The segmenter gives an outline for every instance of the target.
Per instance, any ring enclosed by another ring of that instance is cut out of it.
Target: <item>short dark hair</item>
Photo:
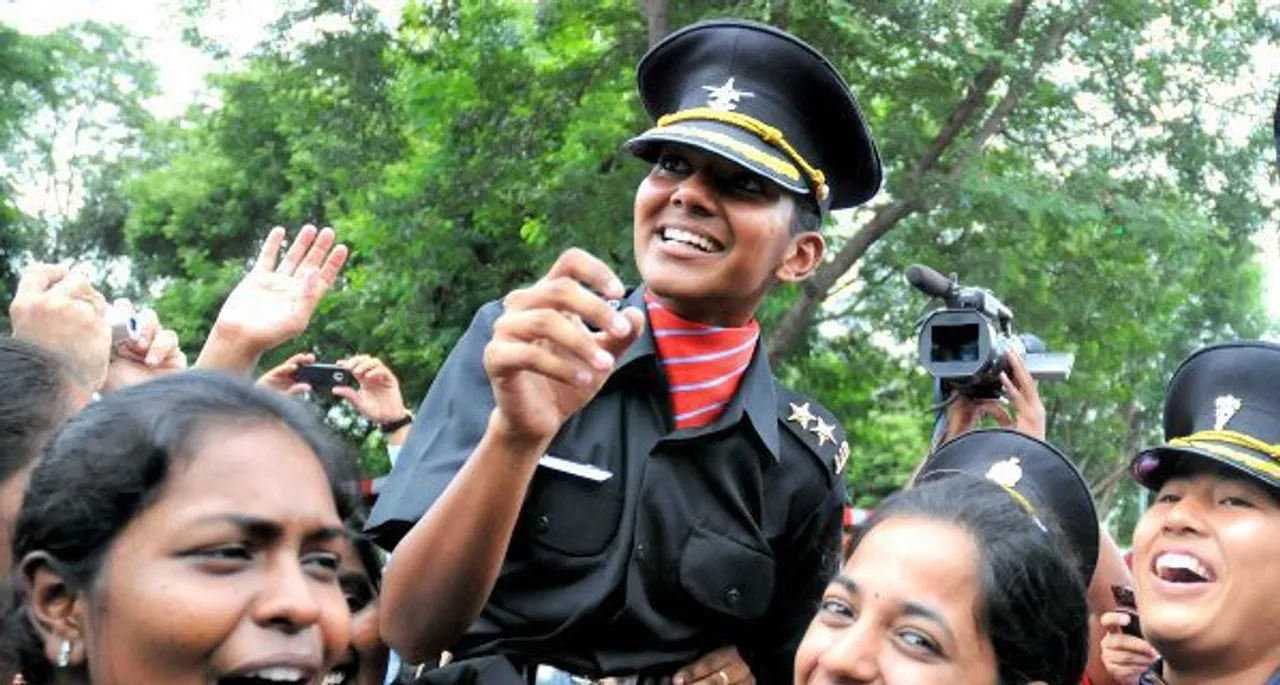
[[[792,221],[789,234],[794,237],[803,233],[821,231],[822,217],[810,197],[796,195],[795,200]]]
[[[0,485],[28,466],[41,452],[57,427],[70,413],[70,402],[63,365],[57,356],[37,346],[8,336],[0,337]]]
[[[912,487],[887,499],[871,517],[854,542],[855,549],[870,531],[888,520],[903,517],[919,517],[958,525],[973,537],[979,550],[978,624],[991,640],[997,663],[998,682],[1004,685],[1041,681],[1054,685],[1079,685],[1088,659],[1088,611],[1086,589],[1069,548],[1047,521],[1044,529],[1008,493],[992,482],[965,474],[953,474]]]
[[[329,478],[338,515],[346,520],[354,509],[352,463],[346,452],[310,410],[283,395],[254,387],[251,383],[224,373],[189,371],[133,386],[93,403],[60,427],[32,474],[13,535],[13,558],[18,562],[31,552],[42,551],[50,555],[52,567],[76,590],[90,588],[111,545],[125,526],[157,499],[176,463],[191,458],[192,442],[205,429],[225,421],[257,421],[282,425],[303,440],[317,455]],[[45,658],[39,637],[26,615],[24,598],[16,598],[5,617],[0,641],[17,645],[19,662],[26,681],[34,685],[52,681],[53,673]]]

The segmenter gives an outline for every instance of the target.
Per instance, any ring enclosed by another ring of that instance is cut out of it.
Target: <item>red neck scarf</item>
[[[707,425],[719,418],[737,390],[741,380],[752,359],[759,337],[759,324],[754,319],[744,327],[730,328],[705,325],[683,319],[661,305],[651,293],[645,292],[648,317],[660,359],[668,380],[676,429],[694,428]]]

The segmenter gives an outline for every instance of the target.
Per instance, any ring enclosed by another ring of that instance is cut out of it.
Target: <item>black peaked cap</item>
[[[1063,533],[1078,559],[1083,579],[1088,585],[1096,567],[1100,542],[1100,529],[1092,494],[1086,481],[1071,461],[1060,450],[1045,442],[1012,430],[992,429],[966,433],[945,444],[929,456],[915,480],[920,483],[952,473],[961,473],[991,480],[1017,493],[1030,508],[1036,519],[1048,519]]]
[[[1177,465],[1187,460],[1205,460],[1226,466],[1280,492],[1280,344],[1258,341],[1235,341],[1205,347],[1193,353],[1177,369],[1166,391],[1164,411],[1165,444],[1140,452],[1131,463],[1130,473],[1138,483],[1157,491]]]
[[[715,20],[695,24],[671,34],[642,57],[637,74],[639,91],[646,110],[658,125],[628,142],[628,147],[639,156],[653,162],[662,142],[683,143],[721,156],[756,172],[795,193],[814,196],[822,211],[859,206],[877,194],[882,182],[882,163],[859,107],[843,78],[820,53],[794,36],[767,25],[743,20]]]

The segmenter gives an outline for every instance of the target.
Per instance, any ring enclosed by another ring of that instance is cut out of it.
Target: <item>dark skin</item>
[[[485,435],[441,497],[400,542],[383,579],[386,602],[403,610],[383,613],[379,623],[384,640],[410,661],[430,660],[456,641],[480,613],[494,585],[537,462],[564,422],[594,397],[612,372],[615,359],[638,338],[644,325],[643,313],[634,308],[615,313],[606,300],[624,296],[622,282],[606,264],[579,249],[563,253],[542,281],[509,294],[483,358],[496,402]],[[682,317],[713,325],[740,325],[749,320],[772,284],[807,279],[821,262],[823,243],[818,233],[789,235],[795,200],[772,184],[728,161],[681,146],[669,146],[636,193],[634,225],[638,269],[655,294]],[[733,646],[727,646],[680,671],[686,683],[723,683],[722,669],[732,682],[752,682]],[[662,232],[673,226],[713,243],[712,251],[699,251],[663,240]]]

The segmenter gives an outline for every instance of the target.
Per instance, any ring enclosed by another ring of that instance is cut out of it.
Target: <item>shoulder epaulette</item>
[[[825,467],[830,474],[842,474],[849,456],[849,447],[844,429],[829,410],[806,396],[801,395],[779,385],[777,389],[779,421],[791,431]]]

